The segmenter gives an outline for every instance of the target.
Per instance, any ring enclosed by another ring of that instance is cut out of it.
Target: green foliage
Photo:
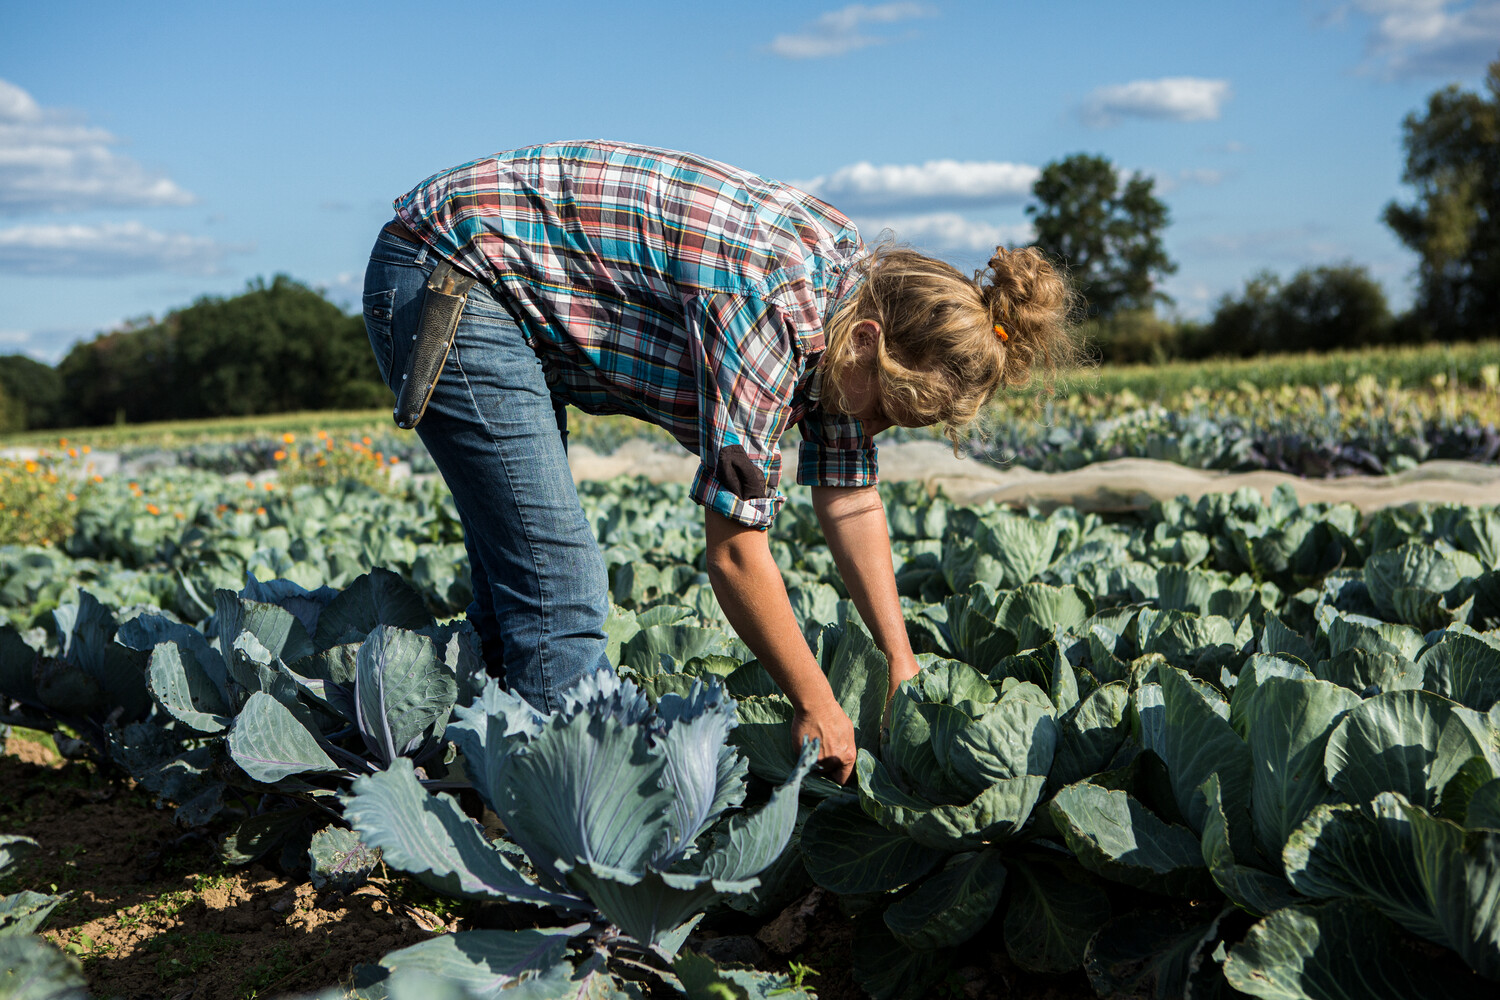
[[[583,915],[585,921],[551,931],[466,931],[387,955],[381,965],[395,973],[415,967],[489,991],[534,977],[599,978],[601,990],[609,978],[610,940],[628,934],[626,947],[672,963],[677,983],[689,997],[807,995],[785,977],[716,967],[707,958],[678,952],[702,910],[724,895],[747,893],[784,850],[796,827],[798,791],[816,756],[815,745],[804,746],[792,777],[758,810],[727,814],[745,802],[745,763],[724,739],[735,723],[735,705],[718,684],[695,685],[686,697],[668,693],[653,707],[635,686],[607,671],[588,675],[570,690],[560,711],[545,716],[491,682],[449,728],[473,787],[529,862],[526,872],[511,861],[517,848],[490,844],[452,798],[423,791],[408,760],[357,780],[342,802],[358,838],[382,852],[385,862],[450,895],[548,905]],[[567,941],[586,933],[582,961],[564,961]],[[579,991],[573,996],[617,995]]]
[[[79,496],[89,490],[93,484],[79,481],[75,470],[67,467],[66,463],[42,457],[38,459],[0,459],[0,545],[11,544],[51,546],[61,543],[71,534],[79,507]]]
[[[27,428],[25,405],[8,392],[4,386],[0,384],[0,433],[11,433]]]
[[[61,426],[63,410],[63,393],[61,377],[55,369],[24,355],[0,355],[0,406],[0,431],[8,432],[30,428],[45,428]]]
[[[230,298],[205,297],[161,320],[112,332],[75,346],[57,368],[70,423],[91,425],[380,405],[388,394],[375,373],[361,317],[346,315],[317,292],[281,274],[269,282],[253,281],[243,294]]]
[[[1157,287],[1160,278],[1177,270],[1162,246],[1161,232],[1169,222],[1167,208],[1153,193],[1154,181],[1138,172],[1123,181],[1112,163],[1102,156],[1075,154],[1046,165],[1032,188],[1037,204],[1026,207],[1034,221],[1037,246],[1063,261],[1086,302],[1089,317],[1109,317],[1122,310],[1150,310],[1157,302],[1170,301]]]
[[[1247,386],[1264,391],[1352,382],[1365,375],[1384,385],[1394,381],[1406,387],[1420,387],[1440,378],[1446,385],[1494,389],[1500,382],[1500,339],[1468,344],[1432,344],[1400,343],[1373,348],[1341,349],[1323,353],[1297,352],[1245,359],[1231,357],[1212,360],[1179,361],[1161,365],[1108,365],[1073,376],[1064,395],[1115,395],[1128,392],[1141,399],[1169,402],[1190,391],[1224,392]],[[1029,406],[1030,400],[1018,396],[1017,403]]]
[[[69,894],[47,895],[25,890],[0,897],[0,995],[17,1000],[87,1000],[83,978],[77,960],[59,951],[38,935],[51,913]],[[37,841],[23,836],[0,834],[0,874],[4,873],[19,860],[39,847]]]
[[[1384,342],[1391,335],[1391,318],[1381,286],[1370,277],[1365,267],[1346,264],[1301,269],[1287,282],[1265,270],[1248,279],[1241,297],[1222,296],[1202,337],[1193,347],[1194,352],[1248,356],[1257,354],[1298,350],[1320,351],[1368,346]]]
[[[1473,339],[1495,335],[1500,325],[1500,217],[1500,61],[1491,63],[1486,80],[1487,95],[1472,93],[1451,85],[1431,95],[1424,113],[1410,113],[1402,123],[1406,162],[1403,180],[1415,189],[1417,199],[1411,204],[1389,203],[1383,217],[1399,239],[1419,255],[1417,301],[1413,310],[1414,327],[1424,336],[1442,339]]]
[[[703,548],[685,489],[636,480],[584,486],[583,505],[631,609],[617,609],[605,626],[626,681],[595,674],[550,718],[486,683],[472,633],[432,622],[430,604],[389,571],[352,578],[359,566],[388,560],[405,574],[440,550],[442,507],[427,498],[311,490],[265,495],[275,523],[186,518],[161,529],[138,513],[80,524],[77,561],[54,549],[0,551],[7,608],[61,600],[54,616],[0,628],[0,711],[29,726],[60,714],[104,719],[111,750],[140,783],[197,824],[215,808],[264,804],[228,839],[227,856],[311,857],[315,878],[355,884],[377,853],[447,897],[518,900],[573,912],[533,930],[448,933],[387,956],[359,996],[641,996],[623,970],[655,972],[654,995],[795,997],[803,976],[714,967],[684,948],[695,915],[726,894],[798,892],[809,876],[855,911],[854,976],[877,999],[926,997],[958,956],[1000,947],[1028,973],[1084,969],[1101,995],[1333,997],[1414,995],[1489,996],[1500,969],[1500,613],[1500,509],[1419,505],[1366,515],[1349,505],[1300,504],[1290,488],[1179,499],[1124,517],[959,506],[912,483],[883,486],[904,617],[924,670],[885,705],[887,662],[844,599],[807,506],[790,502],[770,533],[803,633],[857,731],[858,781],[845,789],[809,776],[790,739],[790,704],[720,620],[698,577]],[[96,559],[106,548],[208,596],[214,581],[255,566],[279,577],[178,605],[197,627],[131,604],[161,599],[128,571]],[[441,790],[469,785],[502,821],[497,841]],[[63,598],[84,576],[112,605]],[[8,911],[33,921],[38,900],[24,896]],[[198,479],[142,478],[152,492]],[[374,524],[400,523],[408,535],[381,536]],[[343,828],[312,832],[342,810]]]
[[[1158,316],[1153,309],[1119,309],[1113,315],[1092,317],[1083,323],[1081,331],[1086,341],[1104,363],[1111,364],[1130,364],[1137,363],[1160,364],[1179,356],[1196,356],[1201,348],[1199,342],[1200,327],[1190,322],[1178,322]]]

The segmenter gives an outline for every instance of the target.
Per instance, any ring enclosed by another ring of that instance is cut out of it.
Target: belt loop
[[[420,245],[419,253],[416,255],[414,263],[419,266],[424,265],[430,247],[424,242]]]

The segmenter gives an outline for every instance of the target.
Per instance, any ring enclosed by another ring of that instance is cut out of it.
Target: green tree
[[[1221,296],[1203,340],[1215,353],[1246,356],[1270,352],[1319,351],[1376,344],[1388,338],[1392,321],[1383,290],[1363,266],[1345,264],[1300,269],[1286,282],[1272,272],[1262,271],[1248,279],[1242,294]]]
[[[1025,209],[1034,221],[1037,245],[1064,262],[1086,302],[1089,317],[1109,317],[1122,310],[1150,310],[1159,302],[1172,301],[1157,288],[1161,278],[1177,270],[1163,248],[1161,234],[1168,222],[1168,209],[1153,193],[1154,181],[1138,172],[1123,180],[1111,162],[1102,156],[1078,154],[1047,164],[1032,188],[1036,203]]]
[[[0,434],[10,433],[26,429],[26,414],[24,404],[6,391],[3,385],[0,385]]]
[[[13,430],[42,428],[62,426],[62,383],[56,369],[24,355],[0,355],[0,389],[11,402]]]
[[[1343,264],[1301,269],[1281,289],[1276,311],[1276,350],[1305,350],[1318,351],[1366,346],[1386,341],[1392,318],[1383,289],[1362,266]]]
[[[1277,304],[1281,291],[1281,279],[1272,272],[1262,270],[1247,280],[1243,294],[1237,297],[1226,293],[1218,300],[1209,326],[1207,339],[1218,354],[1248,356],[1271,350],[1276,342]]]
[[[360,316],[348,316],[313,289],[280,274],[269,283],[257,279],[243,294],[229,298],[205,297],[157,322],[110,333],[74,347],[58,366],[66,397],[76,409],[76,422],[94,424],[123,420],[133,422],[373,406],[388,402],[389,393],[379,381]]]
[[[1423,335],[1443,339],[1475,339],[1500,333],[1500,63],[1491,63],[1486,78],[1487,96],[1466,91],[1452,85],[1430,96],[1424,113],[1411,113],[1403,121],[1403,142],[1407,156],[1403,180],[1417,190],[1413,204],[1388,203],[1383,219],[1401,241],[1418,254],[1419,289],[1413,312],[1414,325]]]

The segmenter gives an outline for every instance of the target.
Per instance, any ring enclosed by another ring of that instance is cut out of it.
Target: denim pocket
[[[382,380],[390,387],[393,347],[392,322],[396,289],[363,293],[363,316],[368,337]]]

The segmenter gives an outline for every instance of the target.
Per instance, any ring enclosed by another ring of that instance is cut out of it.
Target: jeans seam
[[[549,713],[558,707],[552,704],[555,694],[552,688],[546,653],[546,639],[550,634],[550,612],[547,596],[542,585],[543,573],[537,561],[537,548],[529,521],[518,504],[517,521],[522,527],[538,584],[538,596],[540,631],[537,646],[537,665],[546,704],[540,708]],[[479,405],[466,371],[463,366],[458,341],[456,337],[453,345],[454,363],[462,378],[465,390],[477,418],[485,430],[493,452],[505,472],[508,479],[512,477],[511,466],[502,450],[495,442],[496,435],[483,409]]]

